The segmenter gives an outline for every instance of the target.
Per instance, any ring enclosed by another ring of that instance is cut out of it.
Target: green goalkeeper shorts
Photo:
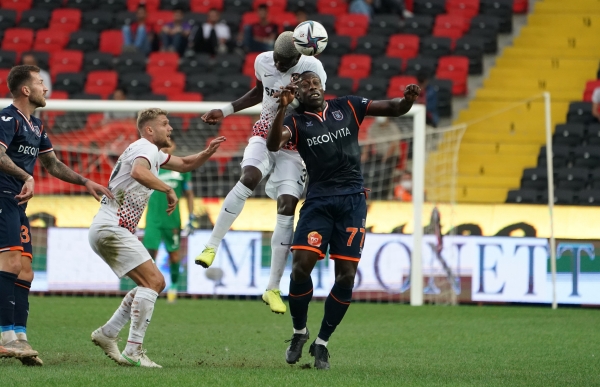
[[[152,227],[146,227],[143,241],[143,245],[149,250],[158,250],[160,245],[161,241],[164,241],[166,249],[169,252],[177,251],[180,247],[180,229],[164,229]]]

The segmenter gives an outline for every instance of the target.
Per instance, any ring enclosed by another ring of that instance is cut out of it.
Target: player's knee
[[[305,282],[309,278],[311,273],[311,269],[307,267],[302,263],[304,262],[295,261],[292,265],[292,279],[296,282]]]
[[[257,173],[253,173],[248,171],[244,171],[240,179],[240,181],[243,185],[251,190],[253,190],[257,187],[260,182],[262,178],[262,176],[258,170],[259,169],[256,169]]]
[[[1,271],[4,271],[18,275],[21,271],[23,267],[22,266],[21,258],[20,254],[17,254],[13,252],[8,253],[4,253],[0,255],[0,259]]]
[[[337,274],[335,278],[335,282],[341,286],[345,287],[346,288],[352,288],[354,285],[354,281],[356,273],[356,271],[354,270],[348,270],[344,272]]]
[[[280,196],[277,201],[277,213],[281,215],[289,216],[293,216],[295,214],[295,210],[297,202],[297,199],[292,197],[292,198],[296,200],[285,198],[282,196]],[[284,196],[288,196],[290,195],[286,195]]]

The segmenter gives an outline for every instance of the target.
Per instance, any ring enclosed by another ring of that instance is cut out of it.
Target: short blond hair
[[[140,132],[142,132],[143,127],[150,121],[154,120],[161,115],[167,116],[168,112],[159,108],[150,108],[143,110],[138,113],[137,122],[137,127]]]

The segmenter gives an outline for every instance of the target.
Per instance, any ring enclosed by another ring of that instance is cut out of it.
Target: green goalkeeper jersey
[[[146,228],[151,227],[165,229],[181,229],[181,218],[178,204],[172,214],[168,215],[166,212],[168,204],[166,194],[159,191],[154,191],[149,200],[146,218]],[[178,198],[181,198],[184,192],[189,189],[191,180],[191,172],[181,173],[160,168],[158,177],[169,186],[173,188]]]

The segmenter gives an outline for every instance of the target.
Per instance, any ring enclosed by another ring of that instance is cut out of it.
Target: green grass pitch
[[[202,300],[183,299],[170,306],[162,298],[158,301],[145,341],[150,358],[162,365],[164,369],[138,369],[121,367],[110,361],[90,340],[90,333],[109,317],[121,301],[116,298],[32,297],[28,338],[45,362],[45,367],[27,368],[14,359],[0,359],[0,380],[3,386],[244,386],[507,386],[585,386],[600,385],[599,310],[563,308],[553,312],[549,307],[465,306],[452,307],[434,306],[413,307],[394,304],[353,304],[329,343],[331,371],[318,371],[305,365],[313,363],[306,344],[301,362],[292,367],[285,363],[284,354],[292,329],[289,313],[283,316],[271,314],[266,306],[256,301]],[[323,308],[323,302],[313,302],[310,309],[309,324],[312,340],[318,332]],[[120,347],[124,346],[128,334],[124,330]]]

